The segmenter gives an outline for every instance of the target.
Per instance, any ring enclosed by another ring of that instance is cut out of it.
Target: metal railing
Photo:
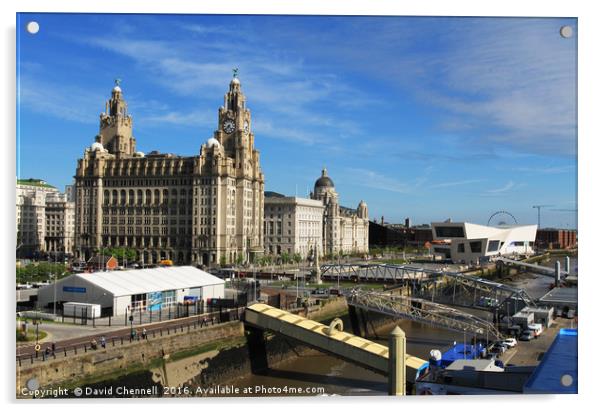
[[[19,354],[19,347],[17,351],[16,362],[19,367],[29,364],[84,354],[92,351],[96,351],[154,339],[180,333],[188,333],[195,330],[223,323],[240,320],[244,311],[244,307],[218,312],[213,312],[175,321],[161,326],[155,325],[145,333],[141,332],[139,328],[126,328],[113,332],[110,336],[106,337],[104,347],[102,341],[103,334],[90,335],[85,337],[86,341],[62,345],[60,341],[54,344],[49,343],[39,344],[40,348],[36,351],[32,344],[26,347],[27,353]]]
[[[501,339],[503,336],[492,323],[470,314],[445,305],[438,304],[427,300],[358,289],[354,289],[344,292],[348,305],[394,317],[403,318],[441,328],[467,333],[484,337]]]
[[[525,306],[535,306],[535,301],[522,289],[457,272],[404,265],[382,264],[345,264],[341,265],[322,265],[322,279],[333,281],[338,280],[346,281],[353,280],[360,282],[383,282],[396,285],[407,285],[413,297],[425,299],[444,304],[471,307],[477,307],[494,312],[503,308],[509,302],[516,306],[516,311]],[[487,305],[480,304],[481,300],[494,303]]]

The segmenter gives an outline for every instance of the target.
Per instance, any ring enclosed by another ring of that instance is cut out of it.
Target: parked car
[[[503,345],[496,345],[498,344],[494,345],[493,346],[489,351],[491,353],[502,354],[506,351],[506,347]]]
[[[508,349],[508,346],[504,344],[504,341],[498,341],[494,343],[493,347],[499,347],[504,351]]]
[[[568,310],[566,316],[567,319],[574,319],[575,315],[575,311],[571,309],[572,310]]]
[[[510,348],[512,348],[516,346],[517,344],[517,340],[514,338],[508,338],[503,341],[502,340],[502,344]]]
[[[534,334],[533,331],[529,330],[526,330],[520,335],[519,340],[522,341],[529,341],[533,339],[534,338]]]

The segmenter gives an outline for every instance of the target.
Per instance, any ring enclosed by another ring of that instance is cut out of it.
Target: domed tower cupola
[[[118,116],[127,117],[127,104],[122,95],[122,90],[120,86],[121,79],[115,79],[115,85],[112,90],[111,95],[111,99],[107,103],[107,113],[111,116]]]
[[[357,214],[359,218],[364,219],[368,219],[368,210],[366,202],[365,203],[362,199],[359,204],[357,210]]]
[[[132,135],[132,117],[128,114],[127,103],[123,97],[122,90],[120,86],[121,80],[116,78],[111,94],[111,98],[105,103],[105,112],[101,113],[100,118],[100,130],[96,140],[110,153],[118,156],[133,156],[136,151],[136,144],[135,139]]]
[[[241,91],[241,85],[240,81],[238,77],[238,69],[234,68],[233,71],[233,77],[229,85],[229,90],[225,97],[225,109],[234,112],[238,112],[244,110],[244,105],[245,99],[243,94]]]
[[[321,176],[316,181],[314,187],[313,198],[316,199],[322,200],[326,203],[326,199],[334,198],[335,203],[338,199],[338,196],[335,190],[335,186],[333,181],[328,175],[327,169],[323,167]]]
[[[331,178],[328,176],[326,167],[322,169],[322,174],[320,178],[316,180],[315,184],[316,192],[318,188],[334,188],[334,184]]]

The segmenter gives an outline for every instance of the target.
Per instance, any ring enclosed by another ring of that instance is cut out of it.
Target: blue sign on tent
[[[163,300],[163,296],[162,292],[151,292],[147,294],[147,306],[148,310],[153,311],[160,310],[162,305]]]
[[[65,286],[64,287],[63,285],[63,290],[64,292],[81,293],[86,293],[86,288],[84,287]]]

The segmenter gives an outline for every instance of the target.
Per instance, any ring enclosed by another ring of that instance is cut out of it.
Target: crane
[[[546,207],[550,207],[553,205],[534,205],[533,208],[536,208],[538,211],[538,229],[542,228],[541,227],[541,209]]]

